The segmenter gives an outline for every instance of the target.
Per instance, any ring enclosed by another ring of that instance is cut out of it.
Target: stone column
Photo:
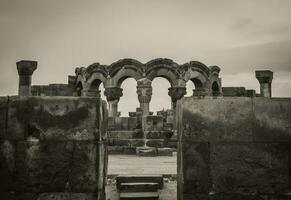
[[[186,89],[185,87],[175,86],[177,87],[173,87],[169,88],[169,92],[168,93],[170,97],[171,95],[172,103],[172,109],[175,110],[177,101],[183,97],[186,93]]]
[[[146,78],[142,78],[137,81],[137,91],[138,99],[140,103],[140,107],[142,111],[142,115],[144,116],[149,115],[149,104],[151,99],[152,93],[152,91],[151,80],[150,80]]]
[[[18,95],[21,96],[31,96],[31,77],[33,73],[37,68],[37,63],[38,62],[34,61],[23,60],[16,63],[19,76],[19,84]]]
[[[117,117],[118,109],[118,104],[120,97],[124,94],[122,93],[123,89],[118,87],[107,87],[109,88],[105,88],[104,95],[106,96],[108,104],[108,116],[111,117]]]
[[[255,73],[258,80],[260,84],[260,95],[263,97],[272,97],[271,84],[272,84],[273,76],[273,72],[268,70],[263,70],[261,71],[256,71]]]

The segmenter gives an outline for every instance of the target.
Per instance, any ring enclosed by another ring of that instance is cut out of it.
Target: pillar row
[[[123,89],[118,87],[107,87],[106,89],[105,87],[104,95],[106,96],[108,104],[108,116],[111,117],[116,117],[118,112],[118,103],[120,98],[123,94]]]
[[[16,63],[19,76],[19,84],[18,95],[21,96],[31,96],[31,78],[33,73],[37,68],[37,63],[38,62],[34,61],[23,60]]]
[[[152,92],[151,80],[150,80],[146,78],[142,78],[137,81],[137,91],[138,99],[140,103],[140,107],[142,111],[143,116],[149,115],[150,111],[149,110],[149,105],[151,100]]]

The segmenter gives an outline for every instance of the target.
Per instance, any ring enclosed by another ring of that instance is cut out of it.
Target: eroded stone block
[[[183,101],[182,111],[183,125],[183,140],[187,141],[191,140],[196,141],[252,141],[252,126],[254,119],[252,108],[252,102],[250,98],[234,98],[212,99],[203,99],[185,98]]]
[[[255,141],[267,141],[290,142],[291,140],[291,103],[291,99],[277,98],[267,99],[269,98],[256,98],[252,101],[254,101],[254,110],[255,120],[253,133]]]

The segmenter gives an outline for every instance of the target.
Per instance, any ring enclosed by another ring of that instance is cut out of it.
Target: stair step
[[[116,185],[118,190],[120,190],[120,187],[121,183],[156,183],[158,184],[158,188],[161,189],[163,188],[163,176],[161,175],[120,175],[116,177]]]
[[[135,183],[121,183],[120,187],[120,191],[123,192],[157,192],[158,190],[158,183],[148,183],[142,182],[139,182]]]
[[[132,192],[128,193],[120,193],[120,200],[159,200],[159,194],[156,192]]]

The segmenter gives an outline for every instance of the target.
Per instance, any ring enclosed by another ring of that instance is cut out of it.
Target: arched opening
[[[189,80],[186,84],[186,90],[187,94],[185,96],[187,97],[194,96],[200,93],[200,91],[203,87],[203,83],[198,79],[197,78],[193,78]]]
[[[95,90],[96,90],[96,92],[100,91],[100,94],[99,92],[101,99],[106,100],[106,98],[104,94],[104,85],[102,81],[98,79],[96,79],[91,83],[90,88],[90,89]]]
[[[78,82],[78,83],[76,87],[77,96],[81,96],[82,94],[83,87],[81,82]]]
[[[212,85],[212,95],[215,96],[219,96],[220,95],[219,86],[217,82],[215,80]]]
[[[160,77],[156,77],[152,82],[152,96],[150,104],[150,111],[155,112],[163,110],[171,109],[171,98],[168,94],[168,88],[172,87],[171,86],[169,82],[166,78]]]
[[[135,79],[133,78],[128,78],[125,78],[121,84],[121,88],[123,89],[123,95],[120,99],[118,104],[118,108],[121,115],[119,116],[129,116],[129,112],[134,112],[137,110],[135,109],[139,107],[139,102],[137,96],[136,90],[137,83]]]

